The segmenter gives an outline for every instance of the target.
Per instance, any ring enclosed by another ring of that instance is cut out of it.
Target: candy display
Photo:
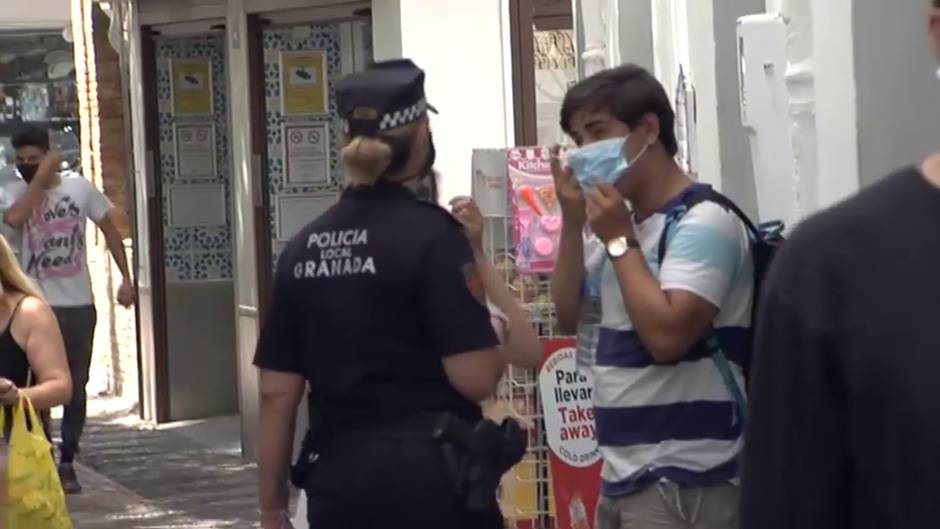
[[[551,174],[549,149],[541,147],[513,148],[508,154],[509,179],[511,187],[514,227],[514,239],[517,251],[516,266],[520,274],[540,274],[549,273],[553,270],[557,256],[562,222],[561,213]]]

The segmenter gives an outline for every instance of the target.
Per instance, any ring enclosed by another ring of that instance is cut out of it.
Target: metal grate
[[[508,529],[555,529],[554,502],[552,495],[548,451],[538,387],[538,371],[522,369],[509,366],[496,394],[486,405],[491,409],[510,409],[529,426],[529,446],[526,458],[503,477],[499,492],[499,498]],[[550,277],[546,275],[532,276],[519,274],[515,264],[515,247],[513,243],[513,222],[511,213],[503,217],[491,217],[486,219],[485,241],[487,253],[494,261],[504,280],[529,314],[529,318],[542,338],[558,337],[555,312],[550,296]],[[507,203],[511,200],[507,192]],[[509,204],[506,210],[512,212]]]

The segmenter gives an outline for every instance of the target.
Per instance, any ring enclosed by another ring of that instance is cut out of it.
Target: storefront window
[[[49,129],[52,146],[61,151],[65,162],[71,169],[78,169],[80,158],[78,100],[76,91],[74,57],[71,43],[67,42],[60,31],[0,32],[0,175],[4,178],[15,177],[11,139],[26,123]]]
[[[535,78],[538,145],[564,144],[566,138],[559,124],[561,106],[565,95],[569,87],[576,82],[578,73],[575,54],[574,35],[572,30],[534,31]]]

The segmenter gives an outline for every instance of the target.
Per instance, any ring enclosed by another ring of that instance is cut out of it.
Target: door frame
[[[144,103],[145,150],[147,154],[148,174],[147,182],[149,198],[147,208],[149,243],[152,310],[153,360],[153,372],[149,375],[154,377],[156,423],[164,423],[170,421],[170,388],[167,331],[166,283],[163,215],[163,186],[160,165],[161,161],[157,83],[156,37],[160,35],[151,25],[141,26],[141,59],[143,76],[141,80]]]

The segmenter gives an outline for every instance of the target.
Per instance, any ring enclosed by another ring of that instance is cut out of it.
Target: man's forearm
[[[583,227],[565,224],[562,231],[558,257],[552,279],[551,290],[553,301],[556,307],[559,323],[564,332],[573,332],[577,323],[579,303],[580,303],[584,276],[584,252]]]
[[[663,291],[660,282],[650,269],[642,252],[637,249],[629,251],[624,257],[613,261],[613,267],[618,280],[625,308],[636,331],[649,351],[658,362],[670,363],[679,359],[673,357],[675,352],[664,350],[672,348],[660,346],[665,341],[672,341],[679,333],[678,324],[667,293]]]
[[[19,228],[23,226],[33,212],[41,203],[45,191],[34,182],[27,187],[27,192],[4,212],[3,219],[6,224],[14,228]]]
[[[508,321],[509,333],[502,345],[501,350],[507,361],[514,366],[532,368],[537,367],[541,359],[541,345],[537,335],[532,327],[527,314],[509,289],[496,268],[485,253],[477,252],[475,256],[482,281],[489,301],[497,308],[504,313]]]
[[[262,511],[278,511],[287,509],[289,497],[287,479],[293,445],[296,415],[296,409],[290,410],[282,403],[263,400],[261,410],[259,452],[260,504]]]
[[[116,232],[112,234],[106,234],[106,242],[109,250],[125,281],[131,281],[131,277],[123,241]]]

